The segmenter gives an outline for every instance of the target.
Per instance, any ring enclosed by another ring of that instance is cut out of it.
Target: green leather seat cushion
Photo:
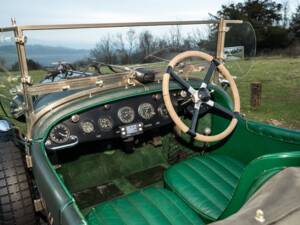
[[[99,204],[99,205],[92,209],[86,217],[86,219],[89,225],[121,225],[125,224],[136,225],[189,225],[200,225],[204,224],[198,215],[191,209],[178,197],[173,193],[165,189],[157,188],[148,188],[113,200]]]
[[[232,158],[222,155],[217,155],[209,154],[204,156],[197,156],[183,161],[170,167],[165,174],[165,181],[167,186],[176,194],[186,202],[189,206],[206,219],[214,221],[219,218],[231,199],[238,184],[240,178],[244,170],[244,165]]]

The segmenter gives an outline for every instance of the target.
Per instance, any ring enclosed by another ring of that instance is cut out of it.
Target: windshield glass
[[[156,68],[160,67],[165,69],[167,64],[170,59],[180,52],[193,49],[205,51],[214,55],[216,44],[214,39],[210,39],[211,33],[211,27],[208,25],[186,25],[184,26],[170,26],[115,28],[91,29],[63,30],[29,31],[24,33],[27,37],[26,50],[29,70],[35,84],[40,83],[50,83],[67,79],[82,77],[121,73],[126,71],[130,68],[142,67],[151,68]]]
[[[142,74],[144,78],[138,82],[151,81],[151,75],[157,77],[165,72],[169,60],[179,53],[188,50],[200,50],[215,55],[216,47],[216,25],[204,24],[200,25],[162,26],[127,27],[88,29],[73,29],[26,31],[24,33],[27,38],[26,46],[25,44],[28,69],[34,85],[29,88],[34,91],[32,92],[35,112],[52,103],[48,101],[55,101],[73,94],[79,91],[83,91],[96,88],[101,78],[104,88],[108,84],[113,84],[120,83],[123,76]]]
[[[11,117],[11,103],[13,99],[17,94],[22,92],[22,89],[20,85],[20,74],[19,69],[18,58],[15,41],[14,35],[14,31],[9,31],[5,32],[0,32],[0,116]]]

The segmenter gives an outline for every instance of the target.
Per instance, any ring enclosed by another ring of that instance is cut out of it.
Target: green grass
[[[232,75],[237,77],[236,81],[238,86],[241,98],[242,112],[246,114],[245,117],[268,123],[274,123],[282,127],[293,128],[300,129],[300,58],[285,58],[277,57],[261,58],[259,57],[252,60],[238,61],[234,61],[226,63],[226,66],[232,74]],[[255,109],[250,108],[250,82],[258,81],[262,82],[262,105]],[[45,71],[39,70],[35,71],[31,71],[30,74],[32,76],[34,83],[38,82],[45,73]],[[0,94],[8,95],[7,85],[0,87]],[[3,78],[4,73],[0,73],[0,85],[8,81]]]
[[[300,58],[289,58],[274,57],[270,58],[255,58],[255,60],[230,62],[225,65],[230,71],[232,75],[237,77],[236,81],[237,83],[241,98],[241,111],[246,114],[246,118],[251,118],[260,121],[270,123],[279,123],[279,126],[290,128],[300,129]],[[262,105],[255,109],[250,108],[250,82],[258,81],[262,83]]]

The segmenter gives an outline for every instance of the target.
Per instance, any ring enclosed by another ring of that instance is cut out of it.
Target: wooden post
[[[261,105],[261,100],[262,86],[261,82],[254,82],[250,84],[251,93],[250,104],[252,108],[256,108]]]

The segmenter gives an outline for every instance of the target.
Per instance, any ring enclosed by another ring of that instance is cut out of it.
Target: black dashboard
[[[172,123],[164,104],[162,94],[160,93],[146,95],[130,98],[102,105],[84,112],[78,114],[74,114],[67,119],[58,124],[52,128],[45,143],[46,149],[54,151],[72,147],[80,143],[105,140],[116,138],[126,139],[143,133],[154,128],[159,128]],[[180,92],[174,90],[171,94],[175,106],[181,96]]]

